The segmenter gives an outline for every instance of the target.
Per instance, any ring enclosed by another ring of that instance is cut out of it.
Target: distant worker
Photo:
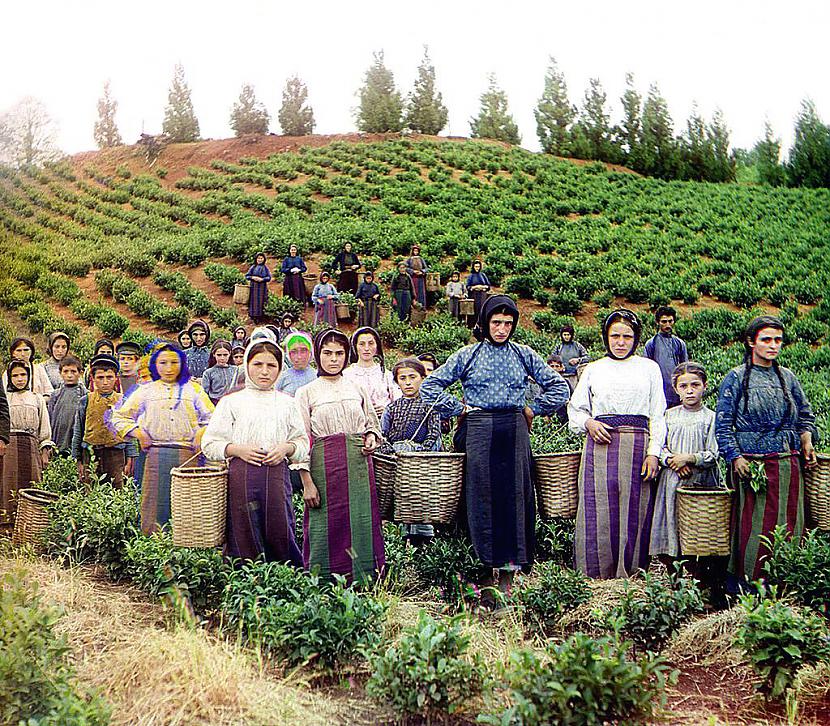
[[[686,344],[683,340],[673,334],[673,329],[677,316],[675,309],[668,306],[659,306],[654,314],[658,329],[658,333],[646,342],[644,349],[644,356],[658,363],[662,376],[664,393],[668,409],[680,404],[680,399],[672,384],[672,374],[677,366],[689,360]]]

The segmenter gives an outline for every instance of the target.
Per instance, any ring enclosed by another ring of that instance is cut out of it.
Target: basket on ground
[[[475,301],[471,298],[464,298],[459,300],[459,314],[462,316],[470,316],[474,315],[475,311]]]
[[[533,455],[534,474],[539,514],[542,519],[549,519],[559,517],[570,518],[576,515],[578,500],[578,481],[581,453],[578,451]]]
[[[681,487],[677,490],[676,509],[681,552],[685,555],[699,556],[726,555],[730,554],[730,522],[733,491],[726,489],[695,489]]]
[[[804,469],[804,483],[808,509],[814,522],[819,529],[830,530],[830,454],[817,454],[818,464],[814,469]]]
[[[238,283],[234,285],[233,301],[237,304],[246,305],[249,303],[250,295],[250,287],[246,284]]]
[[[426,317],[426,310],[423,308],[418,308],[412,307],[410,313],[410,324],[414,327],[420,326],[425,321]]]
[[[17,496],[18,500],[17,505],[15,522],[12,537],[13,546],[33,545],[37,549],[41,549],[40,535],[44,532],[49,522],[49,514],[47,507],[58,499],[58,494],[35,488],[18,489]]]
[[[314,288],[318,281],[318,276],[312,273],[307,273],[302,275],[306,294],[306,295],[310,297],[312,293]]]
[[[382,519],[392,521],[394,512],[394,486],[396,467],[396,461],[394,456],[384,454],[374,453],[372,457],[379,508]]]
[[[428,523],[448,524],[455,520],[461,493],[463,480],[464,453],[444,452],[398,452],[395,459],[396,466],[394,484],[394,519],[407,524]]]
[[[175,546],[209,548],[224,545],[227,507],[227,467],[223,464],[212,463],[202,466],[188,466],[189,461],[179,467],[174,467],[171,471],[170,505],[173,540]]]
[[[344,303],[339,303],[335,305],[336,309],[336,315],[338,320],[347,320],[351,318],[351,313],[349,305]]]
[[[425,275],[425,290],[432,292],[439,292],[441,289],[440,272],[427,272]]]

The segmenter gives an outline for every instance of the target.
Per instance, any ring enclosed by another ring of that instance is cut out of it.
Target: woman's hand
[[[367,432],[369,433],[364,434],[363,441],[363,446],[361,450],[364,456],[368,456],[377,448],[378,444],[378,440],[376,434],[372,432]]]
[[[269,451],[267,453],[263,460],[263,464],[268,465],[278,464],[293,455],[296,449],[295,445],[290,442],[283,442],[275,446]]]
[[[805,464],[805,468],[812,469],[818,465],[817,455],[812,440],[812,435],[810,432],[801,433],[802,453]]]
[[[47,447],[42,449],[41,450],[40,454],[42,466],[45,467],[48,465],[50,457],[50,449],[51,448]]]
[[[135,465],[135,457],[127,457],[124,469],[124,475],[128,477],[132,477],[134,473]]]
[[[150,436],[144,431],[140,428],[135,428],[132,433],[135,439],[137,439],[142,450],[146,452],[150,448],[152,444],[152,440]]]
[[[313,508],[317,508],[320,506],[321,502],[319,491],[313,481],[309,472],[305,470],[301,470],[300,475],[303,486],[303,498],[307,506]]]
[[[579,358],[574,357],[574,358],[569,359],[568,363],[570,364],[568,365],[576,366],[579,362]]]
[[[267,452],[259,448],[246,445],[236,444],[229,444],[225,450],[226,457],[233,457],[241,459],[247,463],[257,466],[261,466],[264,462]]]
[[[585,425],[587,431],[595,443],[602,444],[609,444],[611,441],[611,433],[612,429],[607,425],[592,418],[589,418]]]
[[[529,406],[525,406],[523,410],[523,414],[527,423],[528,431],[531,430],[534,418],[534,414],[532,410]]]
[[[687,469],[694,464],[695,460],[694,454],[674,454],[669,456],[667,461],[669,467],[674,471],[679,473],[681,469]]]
[[[738,456],[732,463],[734,473],[741,479],[747,479],[750,477],[751,473],[749,462],[742,456]]]
[[[646,481],[654,480],[659,472],[659,461],[657,456],[653,455],[648,455],[644,461],[641,470],[641,474],[645,482]]]

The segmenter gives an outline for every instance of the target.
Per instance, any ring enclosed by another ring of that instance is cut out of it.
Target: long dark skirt
[[[189,448],[170,446],[157,446],[153,445],[145,452],[141,483],[141,529],[144,534],[152,534],[170,521],[170,501],[171,469],[185,463],[193,454]]]
[[[526,568],[533,563],[535,551],[535,502],[531,471],[531,455],[527,422],[522,412],[515,410],[475,411],[468,414],[459,425],[455,438],[456,451],[466,451],[465,480],[465,499],[468,530],[476,553],[483,564],[489,567],[521,566]]]
[[[268,298],[267,283],[262,282],[250,281],[249,314],[251,319],[256,321],[261,320],[264,316],[264,308]]]
[[[355,580],[369,580],[384,569],[385,554],[372,460],[361,453],[362,437],[357,435],[335,434],[314,440],[311,452],[310,467],[311,476],[319,492],[321,503],[318,508],[306,507],[304,521],[303,563],[307,569],[317,569],[322,577],[336,573]]]
[[[305,286],[302,273],[287,273],[284,278],[283,289],[284,296],[292,298],[306,305],[307,300]]]
[[[804,528],[804,500],[800,456],[798,451],[760,456],[744,455],[750,462],[763,462],[767,483],[766,491],[755,493],[748,484],[736,479],[730,467],[728,479],[736,494],[732,511],[731,534],[732,538],[729,571],[740,580],[756,580],[761,574],[763,563],[770,551],[762,539],[771,535],[776,526],[783,525],[796,541],[800,541]]]
[[[612,427],[610,444],[596,444],[589,435],[583,450],[579,474],[579,497],[574,544],[576,568],[591,577],[602,579],[631,576],[641,569],[647,570],[649,561],[649,548],[656,484],[643,481],[641,471],[648,444],[647,418],[643,417],[609,417],[600,420]],[[643,418],[645,423],[633,425],[622,424],[614,419],[626,419]]]
[[[318,324],[322,322],[326,322],[333,327],[337,327],[336,303],[333,299],[329,298],[321,303],[315,304],[314,325]]]
[[[339,276],[336,288],[340,292],[348,292],[354,295],[357,291],[358,285],[358,276],[356,271],[350,270],[342,270]]]
[[[364,306],[358,308],[358,324],[360,327],[367,326],[377,329],[378,328],[380,316],[378,303],[372,299],[368,301],[364,301]]]
[[[427,304],[427,299],[425,282],[426,278],[423,276],[413,275],[412,278],[413,285],[415,292],[415,300],[417,301],[425,308]]]
[[[266,561],[289,562],[298,566],[302,564],[302,557],[296,542],[294,527],[294,513],[291,498],[291,486],[288,468],[283,463],[273,466],[257,466],[249,464],[241,459],[233,458],[229,464],[228,479],[227,538],[224,555],[234,558],[254,559],[263,554]]]
[[[412,296],[410,292],[406,290],[396,290],[394,293],[394,298],[397,304],[395,309],[399,318],[404,321],[408,320],[412,303]]]
[[[0,496],[0,524],[13,524],[16,506],[16,494],[18,489],[30,487],[32,482],[39,482],[42,474],[42,464],[38,442],[33,434],[21,433],[10,433],[10,440],[4,456],[0,458],[0,479],[2,483],[2,492]]]
[[[470,293],[474,301],[474,316],[475,320],[477,320],[481,309],[488,296],[488,290],[475,290]]]

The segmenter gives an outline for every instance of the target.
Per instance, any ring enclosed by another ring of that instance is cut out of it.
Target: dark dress
[[[353,266],[359,266],[360,262],[358,256],[352,252],[341,251],[335,258],[334,269],[340,272],[337,284],[337,290],[340,292],[348,292],[352,294],[356,293],[358,286],[358,278],[357,271],[350,269]]]
[[[252,265],[245,276],[249,281],[250,286],[249,309],[249,314],[252,320],[257,321],[262,320],[264,316],[264,308],[268,297],[267,284],[271,279],[271,275],[270,271],[266,265]],[[252,280],[251,277],[258,277],[262,278],[262,282]]]
[[[486,274],[482,272],[472,272],[468,277],[464,285],[474,301],[474,311],[475,309],[474,319],[477,320],[482,306],[487,298],[490,286],[490,282]],[[487,286],[487,290],[471,290],[472,286],[483,285]]]
[[[396,303],[396,312],[401,320],[408,320],[412,303],[414,298],[414,288],[411,277],[408,273],[400,273],[392,280],[391,291]]]
[[[356,296],[359,301],[363,302],[363,306],[359,307],[358,318],[358,323],[360,327],[367,326],[377,329],[379,322],[379,308],[378,301],[375,296],[380,294],[379,288],[374,282],[370,283],[363,282],[358,289]]]
[[[284,276],[283,292],[284,296],[297,300],[305,305],[307,301],[303,275],[307,271],[307,267],[301,256],[286,256],[282,263],[281,272]],[[300,272],[294,273],[290,271],[294,268],[298,268]]]

